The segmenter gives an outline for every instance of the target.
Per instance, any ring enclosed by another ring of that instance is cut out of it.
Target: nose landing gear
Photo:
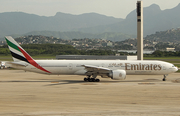
[[[166,77],[169,75],[164,75],[164,77],[162,81],[166,81]]]

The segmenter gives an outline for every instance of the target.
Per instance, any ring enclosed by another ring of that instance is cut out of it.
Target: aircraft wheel
[[[99,82],[100,80],[99,79],[91,78],[84,78],[84,81],[87,82]]]
[[[99,79],[95,79],[95,82],[99,82],[100,80]]]
[[[162,81],[166,81],[166,79],[164,77]]]
[[[95,78],[91,78],[91,81],[94,82],[95,82]]]
[[[84,78],[84,81],[87,82],[89,80],[86,78]]]
[[[87,78],[88,82],[91,82],[92,81],[91,78]]]

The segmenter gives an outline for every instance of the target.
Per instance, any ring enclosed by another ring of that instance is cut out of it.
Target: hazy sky
[[[101,14],[107,15],[108,16],[112,16],[118,18],[125,18],[132,10],[136,9],[136,4],[137,0],[0,0],[0,13],[5,12],[15,12],[19,11],[20,12],[24,12],[32,14],[36,14],[42,16],[53,16],[58,12],[68,13],[73,14],[80,14],[94,12]],[[145,7],[149,6],[154,3],[159,5],[162,10],[166,9],[170,9],[176,6],[180,3],[180,0],[143,0],[144,6]]]

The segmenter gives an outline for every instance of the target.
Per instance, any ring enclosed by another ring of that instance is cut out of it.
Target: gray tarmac
[[[98,82],[84,82],[83,80],[84,76],[72,75],[56,75],[52,76],[39,74],[30,72],[26,72],[19,70],[0,70],[0,116],[180,116],[180,73],[174,73],[169,75],[166,82],[161,81],[163,77],[162,75],[127,75],[126,80],[120,81],[112,80],[110,79],[98,78],[102,81]]]

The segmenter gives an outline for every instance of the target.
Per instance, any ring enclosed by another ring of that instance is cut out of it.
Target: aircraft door
[[[73,64],[71,62],[69,65],[69,70],[72,70],[73,68]]]
[[[166,70],[166,66],[163,66],[163,70]]]
[[[100,65],[103,67],[105,67],[105,64],[103,63]]]

